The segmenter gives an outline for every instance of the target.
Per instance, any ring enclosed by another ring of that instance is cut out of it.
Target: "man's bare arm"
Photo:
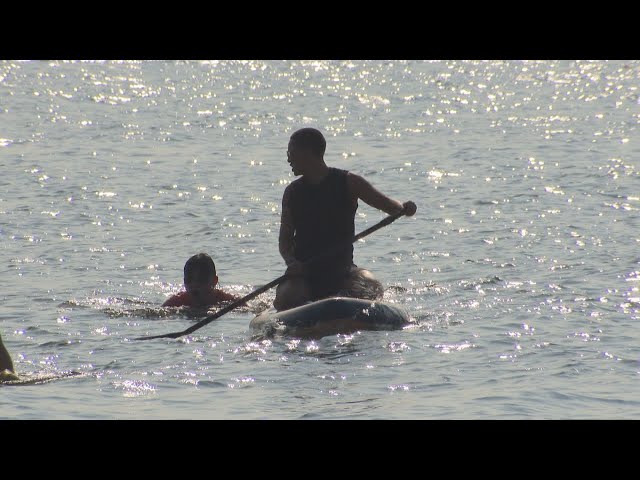
[[[349,172],[347,177],[349,188],[351,193],[355,198],[355,202],[359,198],[369,205],[390,215],[393,215],[404,210],[405,215],[410,216],[414,215],[417,209],[416,204],[412,201],[407,201],[402,203],[385,195],[372,186],[369,182],[360,176]]]
[[[369,205],[390,215],[396,214],[404,209],[403,204],[387,196],[376,189],[366,180],[363,177],[349,172],[348,176],[349,186],[352,192],[357,198],[362,200]]]

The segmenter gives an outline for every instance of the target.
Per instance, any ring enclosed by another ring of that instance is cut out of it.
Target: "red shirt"
[[[193,298],[188,292],[184,291],[174,295],[165,301],[162,305],[162,307],[170,307],[193,306]],[[215,289],[212,296],[207,299],[208,300],[207,305],[213,305],[228,301],[237,300],[237,297],[218,289]]]

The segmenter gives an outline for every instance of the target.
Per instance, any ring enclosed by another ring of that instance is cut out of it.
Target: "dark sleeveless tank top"
[[[351,242],[355,234],[354,219],[357,206],[353,204],[349,196],[347,181],[347,171],[330,167],[328,174],[320,184],[315,185],[308,182],[303,177],[292,182],[290,193],[290,206],[295,231],[294,235],[295,257],[301,261],[305,261],[324,253],[327,249],[340,244],[348,244],[338,254],[323,260],[313,267],[315,271],[327,271],[349,267],[353,262],[353,246]]]

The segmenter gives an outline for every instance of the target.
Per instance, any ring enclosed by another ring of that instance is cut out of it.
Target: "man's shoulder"
[[[337,178],[339,182],[346,182],[349,184],[352,182],[357,175],[349,171],[350,170],[334,168],[333,175]]]
[[[294,185],[297,185],[301,183],[302,179],[302,177],[301,177],[291,181],[285,188],[285,192],[286,190],[290,190]]]
[[[288,184],[285,188],[284,193],[287,194],[300,188],[304,185],[303,181],[303,177],[299,177]]]
[[[345,177],[349,175],[351,174],[348,170],[342,169],[335,167],[329,167],[329,174],[333,177]]]

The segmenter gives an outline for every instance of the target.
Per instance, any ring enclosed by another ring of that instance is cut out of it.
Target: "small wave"
[[[487,277],[478,279],[477,280],[469,281],[464,280],[459,283],[465,289],[474,289],[481,285],[496,284],[503,281],[500,277],[496,276]]]
[[[75,377],[87,376],[87,374],[75,371],[61,371],[63,372],[47,373],[25,373],[11,377],[0,376],[0,385],[12,386],[33,385],[48,383],[57,380]],[[4,378],[8,378],[5,381]]]
[[[78,339],[64,339],[66,340],[52,341],[46,342],[40,345],[43,347],[63,347],[68,346],[74,344],[78,344],[82,343],[82,341]]]
[[[130,317],[134,317],[150,319],[162,319],[171,316],[176,313],[166,308],[158,307],[148,307],[146,308],[123,309],[111,308],[107,308],[103,310],[106,315],[112,318]]]

